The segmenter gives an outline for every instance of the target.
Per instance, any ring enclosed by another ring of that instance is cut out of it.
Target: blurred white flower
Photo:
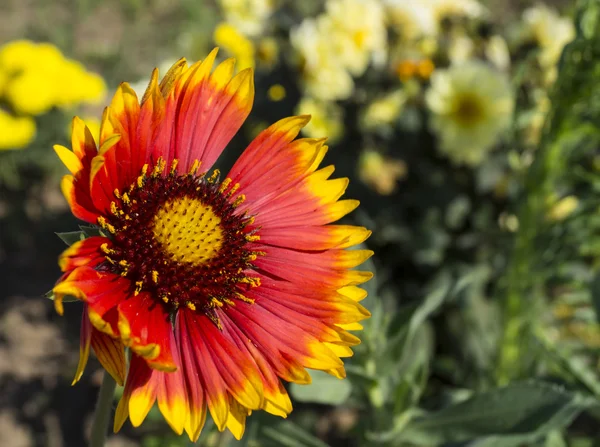
[[[491,36],[489,39],[483,40],[477,43],[465,34],[459,33],[452,37],[448,46],[448,58],[453,65],[464,63],[478,56],[483,57],[490,62],[497,68],[501,70],[507,70],[510,65],[510,55],[507,43],[502,36],[498,35]]]
[[[510,66],[510,54],[506,40],[502,36],[498,35],[494,35],[489,39],[485,48],[485,55],[490,62],[495,65],[498,69],[503,70],[507,70]]]
[[[325,16],[321,16],[316,19],[306,19],[295,29],[291,33],[291,42],[302,58],[302,71],[304,84],[307,94],[316,98],[327,101],[345,99],[351,95],[354,89],[354,83],[352,77],[343,65],[339,62],[336,43],[332,37],[332,22]]]
[[[407,95],[403,90],[398,89],[375,100],[367,106],[362,115],[361,123],[366,130],[381,129],[387,129],[391,127],[399,117],[407,100]]]
[[[383,0],[386,15],[386,19],[403,41],[412,41],[424,36],[434,35],[436,33],[437,25],[432,9],[427,7],[420,2],[409,2],[405,0]]]
[[[327,0],[325,17],[331,22],[328,38],[332,40],[336,47],[336,52],[340,61],[353,75],[358,76],[363,74],[371,61],[380,66],[386,61],[387,43],[387,33],[385,25],[383,6],[379,0]]]
[[[402,179],[407,176],[408,168],[405,162],[401,160],[395,160],[385,156],[374,150],[368,149],[361,153],[358,165],[359,176],[362,182],[366,184],[378,193],[382,195],[388,195],[393,193],[396,189],[398,180]]]
[[[233,25],[242,33],[252,37],[260,35],[264,29],[267,20],[273,11],[273,0],[218,0],[226,21]]]
[[[291,31],[291,43],[302,58],[301,63],[306,94],[322,100],[330,101],[349,98],[355,88],[352,75],[361,76],[370,64],[381,65],[385,63],[387,56],[387,35],[382,4],[377,0],[328,0],[325,13],[314,19],[306,19],[296,28]]]
[[[440,32],[442,23],[445,19],[454,18],[467,18],[471,19],[482,18],[487,13],[487,9],[477,0],[419,0],[419,3],[430,10],[436,24],[436,32]]]
[[[456,17],[479,18],[485,15],[487,11],[485,7],[477,0],[421,0],[421,3],[425,6],[429,7],[433,11],[434,15],[438,21],[451,17]]]
[[[334,103],[321,101],[308,97],[304,97],[297,106],[296,111],[296,115],[311,115],[311,119],[307,125],[302,129],[302,133],[311,138],[320,138],[327,137],[329,142],[333,143],[341,137],[343,133],[343,109]]]
[[[456,164],[479,165],[497,141],[500,135],[510,125],[514,104],[512,92],[508,80],[504,74],[483,63],[474,61],[434,72],[431,79],[431,86],[426,94],[426,102],[431,113],[430,126],[434,133],[438,136],[440,149],[444,153]]]
[[[469,36],[461,33],[450,40],[448,47],[448,58],[452,64],[456,65],[464,63],[473,58],[475,50],[475,43]]]
[[[540,65],[544,68],[552,68],[557,62],[565,45],[571,41],[575,35],[575,29],[572,21],[568,18],[559,16],[556,11],[543,4],[540,4],[524,11],[523,16],[523,29],[521,32],[523,40],[533,40],[539,46],[540,50],[538,58]]]

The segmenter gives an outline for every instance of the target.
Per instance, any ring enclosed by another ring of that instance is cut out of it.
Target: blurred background
[[[312,386],[289,386],[295,410],[287,421],[254,413],[240,444],[207,423],[199,445],[300,446],[592,446],[599,445],[600,261],[600,0],[479,0],[55,0],[0,0],[0,447],[85,446],[101,376],[98,362],[92,359],[80,384],[70,387],[78,358],[80,305],[68,303],[64,318],[58,318],[45,294],[58,278],[57,256],[66,246],[54,233],[79,229],[58,188],[64,170],[51,148],[54,143],[69,145],[70,120],[77,114],[98,134],[101,113],[119,82],[128,81],[141,96],[154,66],[164,70],[182,55],[194,62],[218,45],[220,58],[236,57],[239,69],[255,67],[256,97],[253,112],[219,163],[226,170],[251,139],[269,124],[292,114],[312,114],[305,137],[329,137],[330,149],[324,163],[336,165],[336,174],[352,179],[346,195],[363,203],[346,221],[374,230],[366,245],[376,252],[368,267],[375,272],[365,304],[373,314],[360,335],[363,341],[347,364],[348,379],[343,381],[315,372]],[[144,424],[109,437],[108,446],[174,447],[191,445],[185,437],[176,437],[154,409]]]

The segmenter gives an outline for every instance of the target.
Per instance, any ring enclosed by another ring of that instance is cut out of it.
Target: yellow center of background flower
[[[468,126],[476,124],[482,119],[485,112],[480,98],[473,95],[466,95],[458,99],[455,110],[457,120],[463,125]]]
[[[216,256],[222,246],[223,236],[221,225],[221,218],[216,215],[211,207],[194,198],[184,197],[166,202],[157,212],[154,218],[153,234],[156,240],[161,244],[163,249],[174,261],[198,266],[205,263]]]

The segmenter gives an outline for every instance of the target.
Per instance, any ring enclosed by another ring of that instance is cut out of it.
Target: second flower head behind
[[[227,428],[239,439],[243,434],[246,417],[255,409],[286,417],[292,406],[282,382],[311,383],[307,368],[326,371],[339,378],[346,376],[341,358],[350,356],[359,339],[348,331],[361,329],[360,321],[370,315],[358,302],[367,295],[359,286],[373,275],[353,269],[373,254],[367,250],[346,250],[364,241],[371,233],[363,227],[329,225],[355,209],[359,202],[340,199],[348,184],[348,179],[330,179],[334,167],[318,168],[327,150],[323,139],[295,139],[309,116],[285,118],[258,134],[224,178],[212,166],[250,113],[254,95],[252,70],[248,69],[234,75],[234,60],[226,60],[212,70],[217,51],[213,51],[205,60],[188,67],[184,59],[176,63],[160,81],[156,70],[141,101],[127,84],[121,84],[103,117],[98,147],[82,120],[74,119],[71,150],[57,145],[56,151],[71,173],[63,179],[62,188],[75,216],[98,227],[97,234],[71,245],[59,259],[63,274],[54,289],[56,309],[62,314],[64,295],[72,295],[84,303],[80,361],[75,381],[81,377],[91,346],[104,367],[125,388],[115,416],[115,429],[119,429],[128,417],[135,427],[142,423],[155,401],[170,426],[178,433],[185,431],[195,442],[209,412],[219,430]],[[129,347],[133,353],[126,373],[124,347]]]
[[[433,74],[430,87],[426,94],[426,102],[431,113],[430,126],[438,138],[440,150],[454,163],[475,166],[481,163],[511,123],[514,104],[513,95],[508,80],[504,74],[481,62],[471,62],[437,71]]]

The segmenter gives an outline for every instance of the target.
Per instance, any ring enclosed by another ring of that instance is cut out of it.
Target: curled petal
[[[59,266],[63,272],[69,272],[78,267],[84,266],[95,267],[105,260],[104,255],[101,250],[101,247],[104,243],[109,248],[112,242],[107,238],[96,236],[84,239],[73,244],[62,253],[59,258]]]
[[[86,306],[85,304],[81,322],[80,343],[80,358],[72,386],[79,381],[83,373],[89,357],[90,346],[92,347],[100,363],[119,385],[124,385],[126,363],[123,345],[117,340],[99,331],[93,327],[89,319]]]
[[[173,371],[177,368],[173,357],[172,346],[174,337],[169,314],[164,307],[145,291],[136,295],[131,296],[121,302],[118,306],[119,320],[118,325],[123,343],[146,360],[150,367],[165,371]]]
[[[134,354],[131,358],[126,382],[122,397],[118,404],[115,415],[114,424],[114,432],[119,431],[126,419],[129,417],[133,426],[137,427],[143,422],[156,400],[159,383],[159,371],[154,370],[148,366],[144,359]]]

